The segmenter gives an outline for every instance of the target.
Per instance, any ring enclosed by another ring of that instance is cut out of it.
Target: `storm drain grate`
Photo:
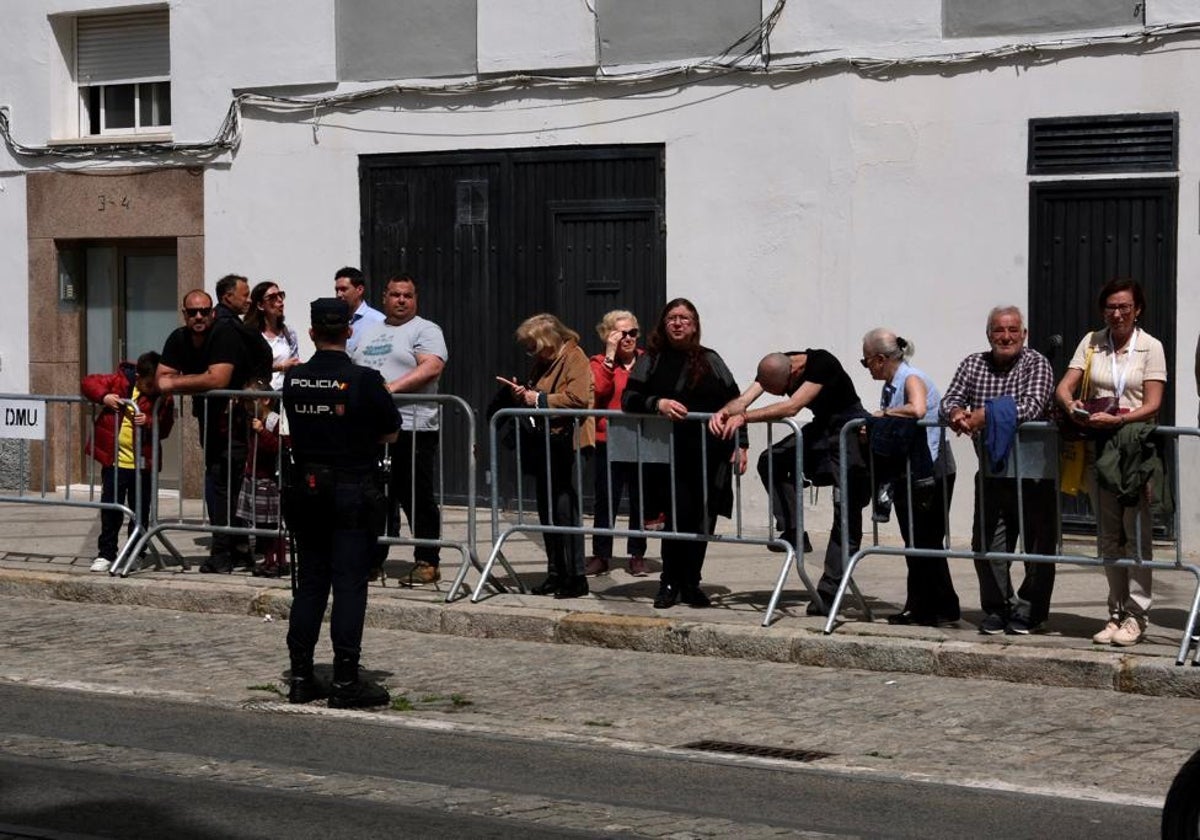
[[[834,754],[825,752],[748,744],[710,740],[702,740],[683,745],[679,748],[718,753],[780,759],[801,762],[809,762],[829,757]]]

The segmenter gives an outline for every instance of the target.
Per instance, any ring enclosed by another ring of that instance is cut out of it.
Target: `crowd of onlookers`
[[[671,534],[713,535],[717,518],[732,512],[732,475],[746,471],[749,445],[745,425],[812,413],[803,434],[776,441],[756,461],[779,532],[771,547],[813,551],[796,520],[798,486],[833,486],[834,516],[810,615],[825,615],[842,580],[844,559],[860,550],[865,510],[878,522],[895,515],[906,547],[943,550],[957,469],[946,434],[972,436],[981,448],[971,549],[979,553],[1023,553],[1052,556],[1057,551],[1058,440],[1027,440],[1016,432],[1025,421],[1055,420],[1069,451],[1087,468],[1078,485],[1092,494],[1102,560],[1152,560],[1152,511],[1167,502],[1161,461],[1151,435],[1167,381],[1163,347],[1138,324],[1146,305],[1141,287],[1130,279],[1106,283],[1096,299],[1104,326],[1083,336],[1057,385],[1048,359],[1027,345],[1023,315],[1017,307],[996,307],[986,317],[987,349],[967,355],[943,390],[912,362],[915,343],[881,326],[864,334],[859,362],[881,386],[879,398],[864,403],[837,355],[818,347],[764,355],[749,386],[742,390],[719,354],[702,343],[699,311],[684,297],[668,302],[644,337],[633,312],[609,311],[596,327],[604,352],[588,357],[580,347],[580,335],[549,313],[536,314],[519,325],[515,337],[532,359],[526,378],[504,379],[492,407],[620,410],[674,420],[672,467],[635,464],[610,456],[608,423],[550,413],[527,425],[516,424],[525,467],[534,479],[540,522],[578,528],[583,520],[575,463],[581,451],[593,456],[595,529],[611,529],[624,497],[630,512],[625,567],[634,577],[647,575],[645,532],[664,531],[656,608],[711,603],[701,584],[707,540],[673,538]],[[185,295],[184,324],[169,336],[162,350],[83,381],[84,395],[102,405],[90,451],[102,465],[103,501],[131,505],[140,479],[144,514],[149,501],[147,470],[138,473],[131,430],[147,424],[158,394],[201,394],[217,389],[279,391],[286,371],[300,361],[296,333],[284,322],[285,291],[269,280],[250,287],[245,278],[231,274],[216,283],[216,301],[201,289]],[[193,399],[206,465],[205,498],[211,524],[273,528],[280,520],[278,459],[282,421],[272,399]],[[354,361],[380,371],[390,393],[434,394],[449,353],[440,327],[418,315],[418,282],[405,274],[386,281],[380,312],[366,303],[363,273],[349,266],[336,272],[334,292],[350,306],[352,335],[346,349]],[[437,406],[406,402],[401,407],[403,434],[390,452],[390,534],[398,533],[401,508],[418,540],[410,584],[439,581],[440,512],[435,484],[440,433]],[[1044,626],[1056,576],[1053,562],[1027,562],[1021,586],[1014,588],[1007,560],[977,559],[983,634],[1029,634]],[[588,594],[588,579],[615,566],[612,535],[595,533],[588,556],[582,532],[546,532],[547,576],[534,591],[564,599]],[[1151,572],[1141,564],[1106,564],[1108,623],[1093,637],[1096,644],[1133,645],[1144,636],[1151,600]],[[905,607],[887,620],[895,624],[937,625],[961,620],[960,603],[945,558],[909,556]],[[275,537],[261,544],[258,565],[245,538],[218,528],[204,572],[226,572],[240,566],[271,576],[287,572],[287,552]],[[94,571],[108,570],[114,559],[121,514],[105,510]],[[841,430],[854,419],[866,423],[842,462]],[[159,439],[170,433],[172,401],[159,401]],[[796,447],[802,446],[803,477],[795,475]],[[707,422],[680,422],[697,413],[712,415]],[[142,464],[157,463],[144,440]],[[755,407],[763,393],[780,399]]]

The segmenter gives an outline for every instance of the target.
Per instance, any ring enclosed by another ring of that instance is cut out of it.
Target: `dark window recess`
[[[484,180],[459,180],[456,184],[456,224],[461,225],[467,225],[486,224],[488,220],[488,182]]]
[[[1178,167],[1178,113],[1159,113],[1060,118],[1031,119],[1029,129],[1028,175],[1076,173],[1152,171],[1176,171]]]

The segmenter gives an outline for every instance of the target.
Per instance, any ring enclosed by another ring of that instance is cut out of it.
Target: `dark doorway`
[[[443,327],[451,358],[441,380],[441,392],[464,397],[479,417],[480,492],[486,492],[487,449],[484,410],[497,388],[494,375],[525,377],[529,363],[512,338],[516,326],[531,314],[549,310],[582,335],[586,352],[600,352],[600,342],[593,328],[605,312],[617,308],[630,309],[647,325],[665,302],[664,153],[660,145],[640,145],[368,156],[361,157],[362,263],[368,275],[371,300],[376,302],[386,277],[403,272],[419,280],[419,313]],[[453,424],[446,431],[447,491],[453,500],[465,499],[467,478],[454,472],[467,441],[465,431]],[[500,487],[505,499],[515,495],[510,487]]]
[[[1174,421],[1174,383],[1176,285],[1177,179],[1171,178],[1034,183],[1031,188],[1030,299],[1029,328],[1031,346],[1047,355],[1054,367],[1056,378],[1062,376],[1082,335],[1103,326],[1095,297],[1103,284],[1115,276],[1136,279],[1145,289],[1148,304],[1139,324],[1163,343],[1170,377],[1159,422],[1168,424]],[[1081,530],[1095,525],[1085,497],[1064,497],[1064,526]]]

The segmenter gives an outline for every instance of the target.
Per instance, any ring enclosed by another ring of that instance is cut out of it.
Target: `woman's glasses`
[[[1133,304],[1124,303],[1120,304],[1105,305],[1103,310],[1107,313],[1114,313],[1127,314],[1133,310]]]
[[[627,338],[633,338],[635,339],[639,337],[639,328],[635,328],[637,327],[631,329],[622,331],[622,339]]]
[[[264,301],[270,301],[275,300],[284,301],[286,297],[286,293],[281,290],[273,292],[264,295]]]

